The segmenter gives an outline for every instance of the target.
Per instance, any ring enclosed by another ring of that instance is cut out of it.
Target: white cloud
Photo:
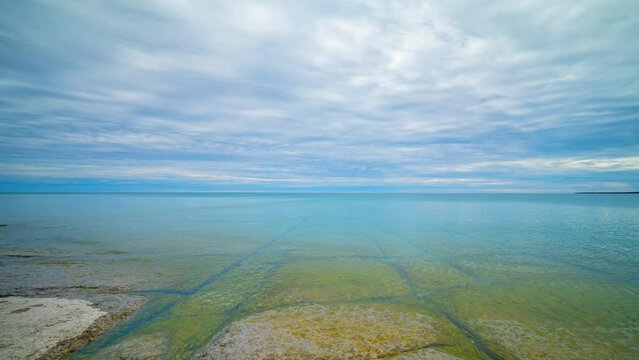
[[[158,162],[171,155],[207,167],[231,158],[240,164],[224,173],[225,179],[272,179],[262,164],[292,169],[290,174],[274,176],[321,182],[325,179],[386,183],[429,183],[428,179],[451,178],[447,172],[476,172],[467,178],[510,183],[510,178],[495,179],[490,169],[517,169],[528,173],[591,172],[637,171],[638,137],[639,77],[639,48],[630,46],[639,28],[639,3],[632,1],[526,1],[464,2],[372,1],[338,2],[168,1],[145,2],[67,3],[27,4],[20,10],[31,15],[20,22],[13,12],[0,15],[3,68],[0,72],[0,93],[4,101],[0,111],[1,151],[7,156],[0,162],[10,174],[17,160],[31,167],[44,166],[38,157],[50,155],[49,163],[64,165],[65,158],[86,154],[82,162],[118,174],[105,159],[111,150],[129,158],[123,167],[142,168],[149,157]],[[553,139],[551,150],[539,144],[545,138]],[[253,175],[240,174],[239,168],[252,169]],[[139,173],[140,178],[152,176],[153,172]],[[210,158],[206,165],[195,160]]]

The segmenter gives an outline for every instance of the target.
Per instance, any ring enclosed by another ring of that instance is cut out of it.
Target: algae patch
[[[277,310],[271,310],[245,318],[232,324],[199,354],[199,359],[253,359],[276,358],[301,359],[354,358],[375,358],[417,354],[422,350],[433,348],[429,353],[437,355],[442,359],[453,359],[455,358],[434,349],[442,346],[445,337],[438,329],[441,325],[437,320],[404,305],[381,304],[347,304],[327,306],[321,305],[298,306]]]
[[[374,298],[393,297],[406,295],[410,292],[410,288],[394,270],[384,263],[365,260],[311,260],[287,264],[274,271],[263,291],[259,293],[256,303],[262,307],[277,307],[297,304],[305,302],[318,302],[322,303],[340,301],[351,301]]]
[[[141,335],[106,348],[95,355],[95,359],[120,359],[133,360],[166,359],[170,359],[168,341],[165,336],[147,334],[145,335]]]
[[[433,290],[465,286],[472,283],[472,278],[458,270],[446,264],[435,261],[414,261],[401,262],[402,267],[406,269],[406,272],[414,282],[417,288],[428,291]]]
[[[468,288],[453,292],[439,300],[444,303],[450,303],[455,308],[456,315],[463,319],[491,344],[501,346],[520,359],[599,359],[604,358],[633,359],[639,350],[637,343],[639,308],[637,289],[628,285],[589,280],[574,279],[569,281],[535,281],[500,284],[479,288]]]

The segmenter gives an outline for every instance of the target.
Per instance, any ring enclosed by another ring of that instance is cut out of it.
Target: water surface
[[[1,194],[0,199],[0,222],[9,225],[0,229],[3,287],[27,287],[65,281],[117,287],[121,292],[145,294],[150,301],[140,312],[74,355],[79,358],[99,357],[108,349],[140,336],[162,338],[170,358],[190,358],[232,321],[269,310],[302,305],[371,304],[415,309],[437,320],[446,341],[441,351],[466,359],[554,358],[631,359],[639,355],[639,195],[506,195],[324,194]],[[27,252],[49,254],[45,259],[10,256]]]

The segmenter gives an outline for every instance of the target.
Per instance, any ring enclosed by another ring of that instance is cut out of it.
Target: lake
[[[124,193],[118,194],[0,194],[0,210],[2,262],[0,278],[4,288],[35,288],[51,284],[82,284],[102,291],[146,296],[147,305],[93,342],[72,354],[72,358],[109,358],[139,338],[152,341],[168,359],[201,356],[231,326],[229,337],[247,330],[239,325],[244,318],[263,331],[280,331],[299,343],[296,352],[344,348],[363,357],[404,356],[426,349],[436,349],[439,354],[465,359],[634,359],[639,355],[639,195],[529,194],[297,194]],[[263,351],[249,348],[263,346],[256,340],[246,343],[243,351]]]

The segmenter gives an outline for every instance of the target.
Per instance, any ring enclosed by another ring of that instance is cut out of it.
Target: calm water
[[[148,294],[150,301],[144,309],[74,356],[81,358],[99,356],[104,350],[143,334],[166,338],[171,358],[189,358],[229,323],[254,313],[301,304],[385,303],[407,305],[441,321],[447,335],[445,352],[464,358],[554,358],[631,359],[639,357],[639,195],[388,195],[198,194],[20,195],[0,194],[0,222],[10,226],[0,228],[0,245],[4,254],[21,251],[46,252],[48,261],[2,257],[2,281],[14,281],[16,271],[25,288],[49,281],[77,281],[104,286],[121,286],[125,292]],[[44,266],[46,273],[28,274]]]

